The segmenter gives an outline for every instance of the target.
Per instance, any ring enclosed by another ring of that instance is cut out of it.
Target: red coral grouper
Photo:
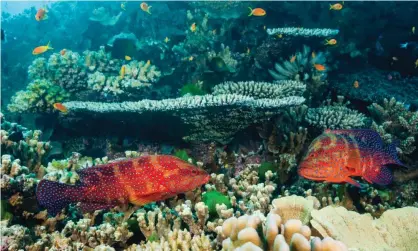
[[[51,215],[55,215],[70,203],[80,202],[81,209],[84,211],[89,211],[108,208],[129,203],[137,205],[144,205],[151,202],[163,200],[194,189],[208,182],[209,176],[205,171],[194,166],[176,157],[164,155],[153,155],[101,165],[84,169],[78,172],[81,183],[74,186],[47,180],[43,180],[38,184],[37,191],[37,199],[40,204],[45,207]]]
[[[328,130],[314,140],[309,147],[308,152],[299,167],[298,172],[302,177],[313,180],[319,180],[334,183],[346,182],[359,187],[361,185],[350,177],[352,176],[360,176],[370,183],[374,183],[382,185],[390,184],[393,180],[393,175],[389,167],[395,165],[404,166],[397,157],[396,149],[393,143],[386,148],[379,134],[372,130],[362,129],[357,130]]]

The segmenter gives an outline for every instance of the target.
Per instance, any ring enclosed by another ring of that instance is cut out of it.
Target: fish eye
[[[194,175],[198,175],[198,171],[196,170],[192,170],[192,174]]]

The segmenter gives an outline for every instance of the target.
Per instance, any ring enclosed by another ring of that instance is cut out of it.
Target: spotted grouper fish
[[[196,167],[191,164],[173,156],[163,155],[152,155],[133,159],[120,161],[84,169],[78,172],[80,179],[79,184],[72,185],[46,180],[42,180],[38,185],[36,194],[39,204],[47,209],[49,214],[55,215],[70,203],[75,203],[80,202],[80,206],[83,211],[90,211],[109,208],[119,205],[130,203],[141,206],[151,202],[163,200],[194,189],[208,182],[209,176],[205,171]]]
[[[401,166],[405,167],[398,159],[395,146],[393,144],[385,146],[379,134],[372,130],[364,129],[356,130],[328,130],[314,140],[309,147],[308,151],[298,169],[299,175],[307,179],[313,180],[324,181],[332,183],[341,183],[346,182],[358,187],[360,187],[359,183],[350,177],[359,176],[371,184],[387,185],[393,181],[393,175],[390,168],[396,166]]]

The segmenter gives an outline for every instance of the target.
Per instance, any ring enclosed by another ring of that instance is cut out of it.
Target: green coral
[[[174,154],[174,156],[181,159],[185,161],[189,161],[190,158],[186,150],[182,149],[178,149],[180,150],[176,150]]]
[[[217,204],[221,205],[224,204],[226,205],[228,209],[232,207],[231,203],[228,197],[228,196],[225,195],[217,191],[207,191],[209,192],[205,192],[202,196],[202,200],[207,207],[208,207],[209,213],[212,217],[217,215],[216,206]]]
[[[36,79],[28,85],[25,91],[20,91],[15,94],[12,98],[11,102],[8,106],[9,111],[23,113],[23,112],[40,113],[46,113],[54,111],[53,104],[58,103],[65,101],[69,98],[69,94],[62,88],[46,80],[42,79]]]
[[[258,176],[261,180],[265,180],[265,173],[268,171],[276,172],[278,168],[278,166],[271,162],[262,162],[258,170]]]

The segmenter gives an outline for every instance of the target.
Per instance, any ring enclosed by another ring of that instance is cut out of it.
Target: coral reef
[[[410,155],[416,150],[415,137],[418,133],[418,112],[414,112],[410,111],[406,108],[404,103],[397,101],[393,96],[390,100],[386,99],[383,100],[383,106],[373,102],[368,108],[372,116],[373,121],[371,127],[374,130],[378,132],[386,143],[397,143],[399,140],[398,151],[401,155]]]
[[[339,31],[338,29],[326,29],[317,28],[313,29],[309,28],[291,27],[288,27],[284,28],[279,28],[267,29],[267,33],[270,35],[282,34],[285,35],[294,36],[315,37],[329,37],[338,35]]]
[[[54,111],[53,104],[56,103],[60,103],[65,101],[69,98],[69,94],[65,90],[59,86],[55,85],[47,80],[43,79],[36,79],[28,85],[25,91],[20,91],[15,94],[12,98],[11,102],[8,106],[8,110],[12,112],[17,112],[21,113],[25,112],[40,113],[49,113]]]
[[[331,104],[331,100],[324,102],[322,107],[316,108],[309,108],[306,117],[306,121],[313,126],[318,128],[325,129],[345,129],[360,128],[364,126],[366,117],[363,114],[351,109],[346,106],[350,104],[350,102],[344,103],[344,97],[338,96],[338,101]]]

